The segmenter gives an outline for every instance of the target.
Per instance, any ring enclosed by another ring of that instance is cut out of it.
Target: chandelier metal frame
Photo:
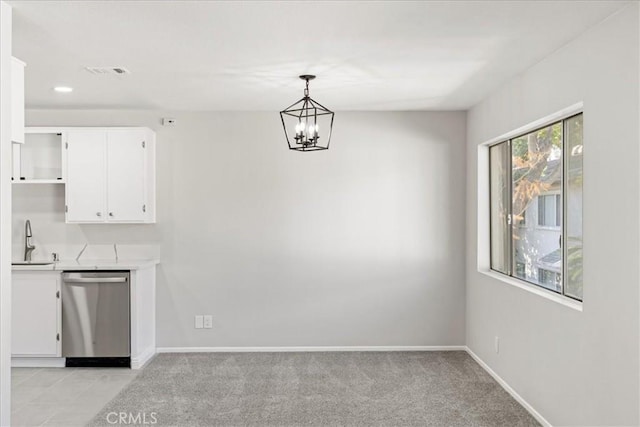
[[[281,119],[289,149],[297,151],[311,151],[328,150],[333,129],[334,112],[330,110],[309,96],[309,82],[317,76],[304,74],[298,77],[305,81],[304,97],[299,100],[280,112]],[[318,118],[323,116],[330,116],[330,123],[328,133],[326,137],[326,142],[321,140]],[[288,132],[285,120],[285,116],[290,116],[297,119],[297,123],[295,127],[295,132]]]

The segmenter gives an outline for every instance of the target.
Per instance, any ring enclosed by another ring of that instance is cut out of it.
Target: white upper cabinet
[[[107,176],[108,180],[107,187],[108,215],[107,219],[111,222],[143,222],[146,218],[146,190],[145,186],[146,168],[145,156],[147,133],[143,130],[115,130],[107,132]]]
[[[155,223],[155,135],[151,130],[144,128],[94,128],[72,129],[65,130],[66,138],[66,221],[70,223]]]
[[[104,222],[106,210],[106,153],[107,133],[103,131],[85,130],[74,130],[67,133],[66,137],[67,173],[66,202],[66,222]]]
[[[25,124],[25,84],[24,73],[25,63],[15,58],[12,58],[11,71],[11,140],[15,143],[24,143]]]

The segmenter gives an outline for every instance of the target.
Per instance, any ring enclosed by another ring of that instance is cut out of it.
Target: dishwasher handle
[[[127,283],[127,277],[118,277],[104,278],[97,277],[93,278],[64,278],[64,283]]]

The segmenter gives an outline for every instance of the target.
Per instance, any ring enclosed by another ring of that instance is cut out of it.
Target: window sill
[[[580,312],[583,312],[583,303],[538,286],[495,272],[491,270],[486,270],[478,269],[479,272],[487,276],[529,292],[562,305]]]

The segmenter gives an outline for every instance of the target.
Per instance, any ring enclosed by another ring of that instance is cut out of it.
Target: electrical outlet
[[[498,354],[499,353],[500,341],[499,337],[497,336],[495,336],[494,344],[495,348],[495,352]]]
[[[213,316],[211,315],[204,315],[204,328],[209,329],[211,329],[213,325]]]
[[[195,326],[193,326],[197,329],[201,329],[204,327],[203,322],[204,324],[203,315],[196,315],[195,318]]]

